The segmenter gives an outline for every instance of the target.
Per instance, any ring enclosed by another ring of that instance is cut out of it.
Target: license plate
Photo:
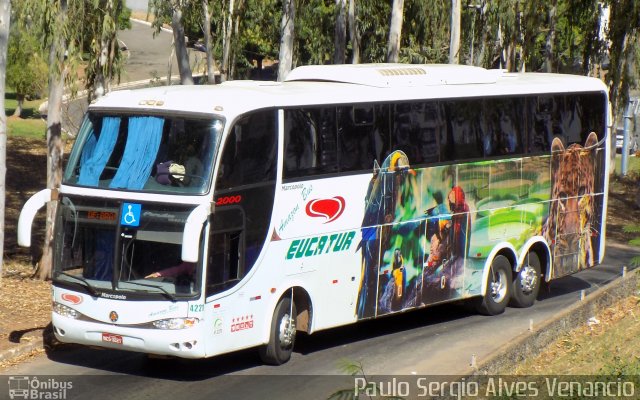
[[[119,345],[123,344],[123,339],[121,335],[117,335],[109,333],[102,333],[102,341],[115,344],[119,344]]]

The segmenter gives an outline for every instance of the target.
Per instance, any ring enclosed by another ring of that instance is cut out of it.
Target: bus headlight
[[[199,322],[199,318],[171,318],[167,319],[164,319],[151,322],[155,328],[160,329],[171,330],[184,329],[189,328],[195,326]]]
[[[83,315],[74,309],[60,303],[54,302],[52,307],[53,311],[54,312],[62,316],[74,319],[78,319]]]

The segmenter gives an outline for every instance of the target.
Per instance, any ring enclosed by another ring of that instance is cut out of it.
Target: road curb
[[[41,337],[34,340],[27,342],[18,344],[17,346],[0,352],[0,363],[7,361],[32,352],[32,351],[37,350],[43,349],[44,347],[43,339]]]
[[[585,296],[583,300],[578,300],[555,318],[516,337],[506,344],[503,350],[479,362],[477,368],[470,368],[466,376],[496,375],[502,373],[509,368],[519,364],[529,358],[537,355],[550,344],[564,334],[575,328],[586,324],[588,319],[595,316],[599,311],[610,306],[621,299],[637,292],[638,278],[638,271],[632,271]]]

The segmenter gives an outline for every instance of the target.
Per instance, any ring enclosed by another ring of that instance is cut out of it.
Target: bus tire
[[[487,279],[487,286],[486,293],[478,303],[476,308],[479,313],[485,315],[497,315],[503,313],[509,301],[511,293],[512,281],[511,264],[505,256],[499,255],[493,259]]]
[[[531,307],[534,303],[538,295],[541,285],[541,265],[538,255],[534,252],[529,252],[523,266],[516,276],[514,277],[510,305],[519,308],[524,308]]]
[[[286,297],[280,300],[275,309],[271,325],[271,331],[268,344],[261,346],[259,350],[260,357],[264,363],[271,365],[280,365],[286,363],[290,358],[295,343],[296,329],[295,321],[296,311],[295,305],[290,298]]]

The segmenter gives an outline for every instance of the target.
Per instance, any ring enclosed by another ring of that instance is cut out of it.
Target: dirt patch
[[[43,213],[39,213],[33,225],[34,238],[32,247],[28,249],[18,247],[16,227],[21,208],[32,194],[45,187],[46,177],[46,140],[40,139],[9,137],[7,141],[7,169],[3,275],[0,282],[0,353],[19,344],[41,339],[44,328],[50,323],[51,307],[51,283],[32,279],[35,263],[38,259],[42,241],[45,222]]]
[[[638,345],[640,330],[640,299],[636,296],[630,296],[603,310],[587,321],[587,323],[567,333],[554,342],[544,351],[533,358],[505,372],[517,375],[552,375],[556,374],[565,375],[597,375],[610,364],[612,360],[629,364],[640,359],[640,349]]]

